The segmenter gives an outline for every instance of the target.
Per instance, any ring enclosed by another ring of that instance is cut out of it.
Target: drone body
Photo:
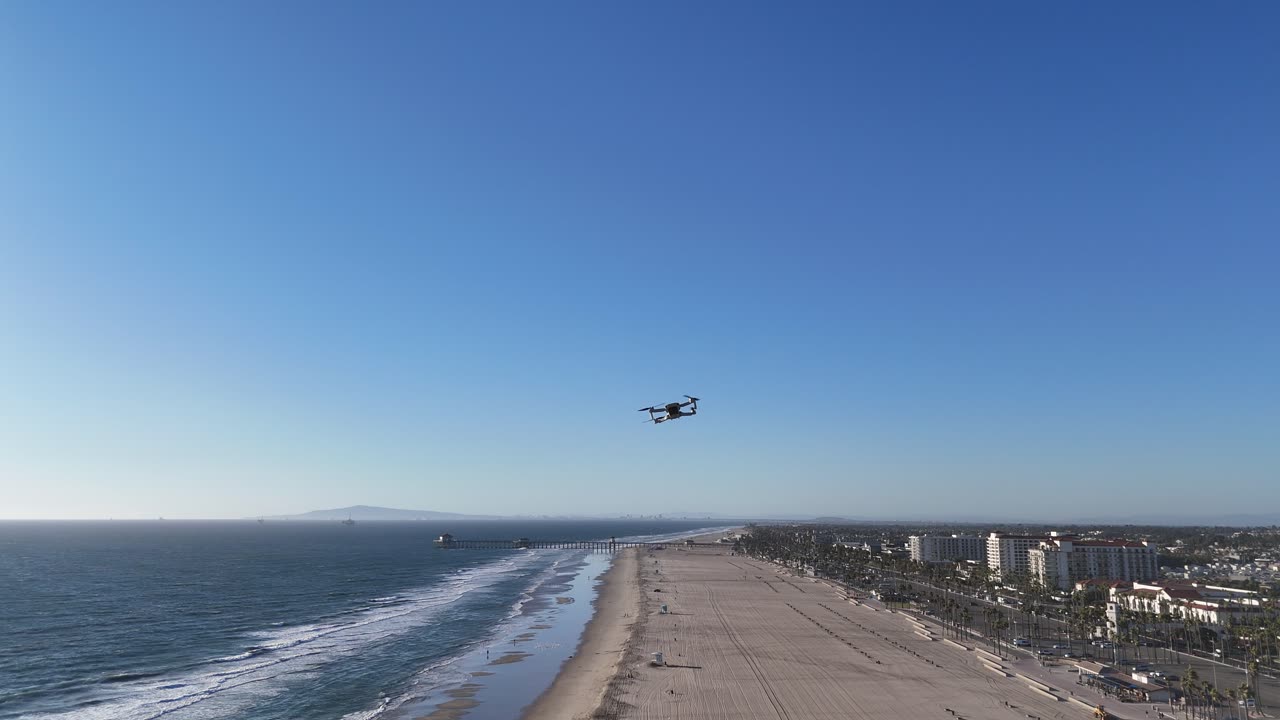
[[[697,403],[699,399],[691,396],[685,395],[687,402],[674,402],[659,406],[652,406],[640,409],[641,412],[649,412],[651,419],[644,421],[659,424],[666,421],[697,415]],[[688,412],[682,409],[689,406]]]

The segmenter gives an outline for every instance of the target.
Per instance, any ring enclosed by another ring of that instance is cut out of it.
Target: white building
[[[1049,536],[1041,536],[1019,535],[991,532],[986,540],[986,550],[987,564],[991,570],[1003,578],[1016,574],[1028,574],[1030,569],[1029,552],[1039,547],[1041,543],[1056,538],[1056,533]]]
[[[1152,580],[1159,576],[1157,548],[1150,543],[1124,540],[1079,540],[1054,537],[1027,551],[1029,574],[1039,580],[1045,587],[1069,590],[1078,582],[1089,579],[1136,581]]]
[[[1262,611],[1259,594],[1254,591],[1216,586],[1182,580],[1135,583],[1132,589],[1112,589],[1110,601],[1134,612],[1150,612],[1158,615],[1167,613],[1174,618],[1192,618],[1207,624],[1225,625],[1229,618],[1239,621],[1246,621],[1259,615]]]
[[[910,536],[908,544],[912,560],[924,563],[939,563],[974,560],[985,562],[987,555],[985,538],[954,534],[949,536],[934,536],[930,535]]]

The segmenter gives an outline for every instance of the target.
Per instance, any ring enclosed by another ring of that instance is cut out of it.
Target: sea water
[[[364,720],[428,706],[446,688],[456,686],[494,652],[506,653],[535,627],[542,629],[529,662],[506,665],[487,682],[502,692],[482,692],[474,716],[510,717],[544,690],[590,615],[591,582],[607,565],[607,556],[569,550],[440,550],[431,541],[444,529],[462,538],[596,539],[614,537],[668,538],[707,528],[708,522],[619,521],[615,522],[509,521],[453,523],[448,529],[429,522],[343,524],[293,521],[0,522],[0,718],[152,719],[187,720],[220,718]],[[537,642],[557,648],[538,659]]]

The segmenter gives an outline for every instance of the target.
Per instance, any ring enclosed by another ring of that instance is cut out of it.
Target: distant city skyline
[[[877,518],[1217,517],[1280,507],[1280,243],[1280,105],[1279,6],[963,4],[748,6],[729,2],[472,6],[394,2],[374,8],[231,2],[208,6],[142,2],[118,6],[6,3],[0,12],[0,467],[0,518],[247,517],[362,504],[493,515],[649,515],[682,507],[734,515],[826,515]],[[697,416],[653,427],[635,409],[692,394],[702,398]]]

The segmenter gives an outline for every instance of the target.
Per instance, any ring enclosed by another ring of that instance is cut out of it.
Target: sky
[[[361,504],[470,513],[557,514],[699,512],[1021,520],[1260,511],[1280,504],[1280,64],[1276,3],[1183,3],[347,2],[87,3],[57,1],[0,3],[0,518],[244,517]],[[698,395],[700,415],[653,427],[636,408]]]

